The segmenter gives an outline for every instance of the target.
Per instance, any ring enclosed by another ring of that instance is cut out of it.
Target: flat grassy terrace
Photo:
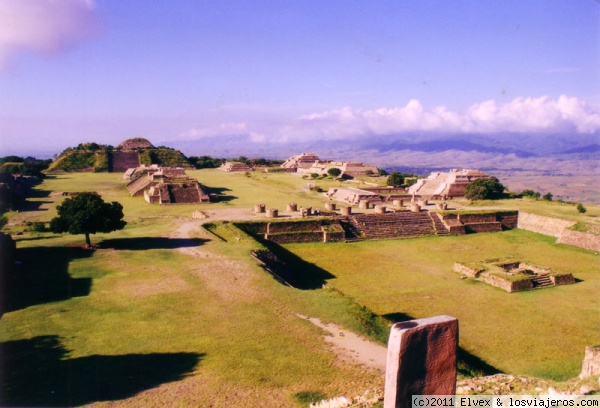
[[[326,282],[377,313],[392,320],[401,320],[447,314],[459,318],[461,347],[502,372],[553,379],[564,379],[576,376],[580,371],[585,346],[600,344],[600,296],[599,256],[593,252],[554,244],[555,239],[521,230],[514,230],[500,233],[476,234],[458,237],[438,237],[402,240],[370,241],[348,244],[289,244],[285,248],[315,267],[336,276]],[[484,259],[503,257],[522,260],[573,274],[578,283],[571,285],[519,293],[509,293],[470,279],[463,279],[451,269],[455,261],[475,262]]]
[[[175,401],[182,406],[237,406],[258,407],[307,406],[307,397],[318,399],[340,395],[361,395],[365,390],[384,387],[382,375],[371,370],[339,361],[324,340],[320,329],[295,314],[314,316],[349,327],[358,326],[346,299],[331,291],[300,291],[283,286],[262,270],[248,254],[256,242],[246,239],[223,242],[212,238],[194,223],[189,236],[179,237],[172,234],[191,220],[171,219],[152,219],[139,224],[130,224],[124,231],[96,235],[92,241],[100,246],[95,250],[81,249],[82,236],[57,236],[46,233],[17,235],[18,273],[27,277],[23,286],[12,288],[11,309],[0,319],[0,364],[3,386],[0,402],[2,406],[66,406],[93,403],[97,406],[112,406],[110,401],[118,400],[119,406],[172,406]]]

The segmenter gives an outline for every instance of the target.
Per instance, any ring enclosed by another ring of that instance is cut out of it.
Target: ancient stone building
[[[287,160],[281,165],[282,168],[291,169],[306,169],[311,167],[315,162],[319,162],[321,161],[318,156],[312,153],[302,153],[302,154],[291,157]]]
[[[350,187],[335,187],[329,189],[326,194],[329,198],[342,202],[349,204],[355,205],[359,205],[362,201],[366,201],[370,203],[375,203],[379,204],[382,202],[381,197],[377,194],[373,192],[368,191]]]
[[[128,183],[126,187],[132,196],[144,196],[145,200],[150,203],[166,204],[197,203],[213,201],[217,201],[217,195],[201,184],[195,179],[189,177],[182,168],[163,168],[155,165],[146,167],[140,167],[142,170],[140,175]]]
[[[408,194],[418,195],[422,197],[440,197],[444,196],[451,197],[459,197],[464,196],[465,189],[468,184],[475,180],[485,178],[489,178],[490,176],[478,170],[462,169],[453,169],[448,173],[438,172],[433,173],[425,179],[418,180],[416,184],[412,185],[408,190]]]
[[[221,170],[227,172],[240,172],[253,171],[252,167],[245,163],[235,162],[225,162],[218,168]]]
[[[354,177],[361,176],[372,173],[373,174],[377,174],[378,170],[375,166],[367,165],[362,163],[356,162],[324,161],[314,154],[312,153],[302,153],[301,155],[293,156],[281,165],[282,168],[291,169],[295,169],[299,173],[327,175],[329,170],[333,168],[338,168],[341,172],[341,176]]]

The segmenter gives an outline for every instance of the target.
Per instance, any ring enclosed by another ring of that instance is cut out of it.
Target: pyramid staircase
[[[431,218],[432,219],[436,235],[439,236],[445,236],[449,235],[449,231],[448,229],[442,221],[437,213],[433,212],[428,213]]]
[[[541,288],[549,287],[550,286],[554,286],[554,284],[548,274],[541,274],[533,277],[531,280],[533,284],[534,289]]]

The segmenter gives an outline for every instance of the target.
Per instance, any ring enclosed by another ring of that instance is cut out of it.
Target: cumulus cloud
[[[0,0],[0,69],[6,69],[16,58],[22,52],[27,51],[47,55],[52,55],[69,48],[77,43],[91,38],[99,34],[101,30],[100,19],[95,9],[93,0]]]
[[[293,119],[268,126],[244,123],[225,123],[218,126],[199,129],[195,128],[181,134],[181,139],[190,140],[214,137],[241,137],[254,142],[273,142],[284,143],[293,141],[300,142],[321,140],[328,141],[417,133],[446,134],[560,133],[571,134],[593,134],[600,131],[600,112],[594,110],[583,101],[577,98],[563,95],[556,99],[545,96],[537,98],[519,97],[505,104],[499,104],[492,100],[477,103],[462,111],[453,111],[441,105],[428,110],[416,99],[411,100],[403,107],[387,107],[371,110],[356,109],[347,107],[309,114]]]
[[[427,111],[418,100],[410,100],[405,106],[370,110],[353,109],[348,107],[303,116],[298,120],[282,129],[281,134],[286,140],[323,138],[332,140],[374,135],[384,135],[410,133],[480,133],[484,134],[501,133],[538,133],[542,132],[555,133],[593,133],[600,130],[600,114],[578,98],[563,95],[556,99],[545,96],[537,98],[528,98],[520,97],[502,105],[490,100],[475,104],[461,112],[452,111],[443,106],[439,106]]]

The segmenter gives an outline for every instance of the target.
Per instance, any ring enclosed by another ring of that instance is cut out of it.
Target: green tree
[[[582,214],[586,212],[587,210],[583,205],[582,203],[579,203],[576,208],[577,208],[577,211]]]
[[[404,183],[404,178],[399,172],[395,171],[393,171],[388,177],[387,181],[387,185],[389,186],[396,187],[401,187]]]
[[[119,202],[105,203],[101,197],[96,192],[85,192],[77,195],[71,198],[67,198],[62,204],[57,207],[58,217],[51,219],[50,228],[54,233],[84,234],[86,239],[86,246],[91,248],[90,234],[105,233],[123,229],[127,223],[123,219],[124,215],[122,206]]]
[[[553,201],[553,197],[552,193],[549,192],[543,196],[542,197],[543,200],[548,201]]]
[[[382,169],[378,169],[378,172],[379,176],[387,176],[388,174],[388,172],[386,170]]]
[[[537,199],[540,198],[541,194],[530,189],[526,189],[521,192],[521,195],[524,197],[529,197]]]
[[[505,188],[499,181],[496,177],[491,177],[476,180],[467,185],[465,189],[465,198],[472,200],[494,199],[501,198],[503,195]]]
[[[338,168],[333,167],[329,169],[328,170],[327,172],[330,176],[335,177],[339,177],[341,174],[341,170]]]

